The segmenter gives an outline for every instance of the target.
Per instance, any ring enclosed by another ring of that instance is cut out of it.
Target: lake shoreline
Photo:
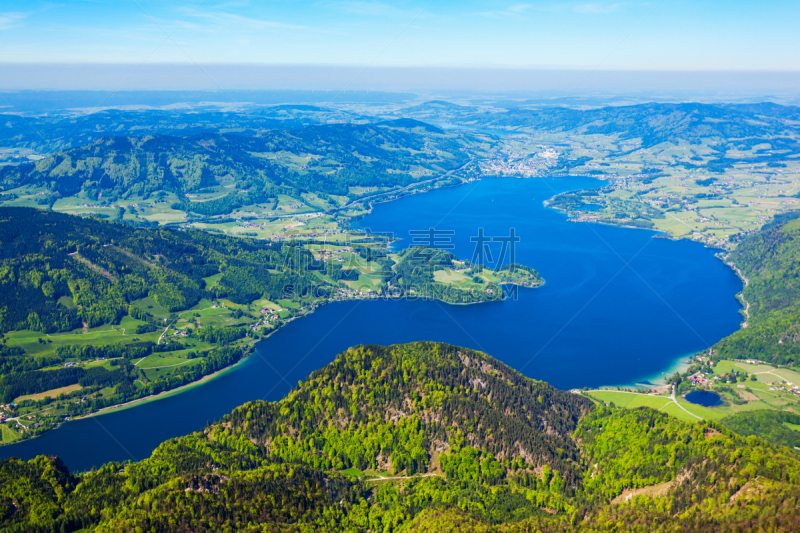
[[[13,441],[8,442],[0,441],[0,447],[16,444],[36,439],[72,421],[83,420],[132,408],[187,392],[194,388],[205,384],[235,369],[249,359],[257,348],[258,344],[280,331],[282,327],[272,330],[266,335],[243,347],[243,349],[250,348],[250,351],[235,363],[204,376],[194,381],[178,387],[119,404],[111,405],[90,413],[62,421],[53,427],[42,433],[31,437],[26,437]],[[462,306],[500,302],[506,300],[488,300],[462,303],[450,302],[436,298],[399,298],[403,300],[419,300],[443,303],[449,305]],[[336,299],[318,303],[318,307],[334,303],[341,302],[364,300],[398,300],[392,297],[384,297],[341,299]],[[509,282],[502,282],[497,285],[515,285],[521,287],[534,289],[543,286],[544,282],[535,286],[530,286]],[[301,316],[295,316],[285,321],[284,325],[314,313],[314,310]]]
[[[559,210],[542,206],[541,202],[535,202],[539,205],[531,206],[530,201],[536,198],[521,198],[528,195],[527,191],[531,189],[531,195],[540,198],[546,187],[541,185],[532,189],[525,187],[524,191],[518,192],[518,188],[506,179],[499,178],[490,184],[485,183],[472,193],[465,206],[471,202],[476,204],[489,201],[490,198],[494,198],[495,204],[505,198],[513,203],[504,205],[498,212],[496,222],[500,224],[494,231],[498,234],[509,224],[518,224],[517,219],[507,216],[504,212],[512,207],[521,208],[527,217],[531,208],[538,212],[536,221],[540,218],[547,224],[552,224],[553,230],[562,232],[542,242],[551,248],[536,248],[539,244],[531,247],[531,241],[525,240],[530,251],[536,255],[525,256],[520,262],[539,267],[537,271],[548,280],[532,287],[511,282],[497,283],[504,285],[515,285],[527,288],[535,288],[550,287],[550,290],[527,293],[525,298],[521,298],[519,303],[507,297],[502,300],[481,301],[462,303],[452,303],[433,298],[399,298],[410,302],[397,302],[399,311],[393,312],[388,311],[394,306],[384,307],[380,306],[378,300],[399,299],[386,296],[358,297],[326,300],[318,303],[315,308],[305,313],[289,318],[282,323],[280,328],[275,329],[252,344],[262,358],[267,357],[270,368],[274,362],[282,373],[284,367],[278,364],[296,357],[296,360],[286,363],[285,369],[289,372],[295,371],[293,365],[308,357],[325,339],[325,350],[317,350],[309,360],[318,366],[312,368],[307,362],[286,384],[277,388],[268,401],[276,401],[292,388],[290,384],[328,363],[327,357],[341,351],[344,342],[349,342],[349,346],[367,343],[380,343],[387,345],[410,341],[412,338],[448,342],[462,346],[473,347],[496,357],[512,367],[525,368],[525,360],[516,360],[529,352],[535,358],[552,340],[549,335],[557,336],[565,327],[572,324],[571,328],[585,326],[590,329],[575,330],[562,336],[547,350],[550,351],[558,344],[563,344],[562,338],[573,337],[577,339],[566,343],[583,342],[583,348],[575,347],[579,350],[567,353],[577,353],[575,361],[580,362],[581,353],[595,352],[599,349],[599,354],[609,358],[608,372],[603,368],[597,368],[604,373],[581,374],[582,377],[560,378],[553,374],[553,369],[562,367],[564,363],[557,363],[558,357],[548,358],[545,353],[537,362],[537,368],[531,367],[526,370],[532,378],[561,384],[557,388],[568,390],[586,385],[595,388],[605,383],[618,383],[622,381],[629,383],[637,383],[636,388],[641,388],[651,386],[641,381],[656,383],[655,376],[664,375],[665,371],[660,366],[670,370],[683,363],[694,350],[700,350],[690,342],[688,347],[684,342],[684,348],[671,352],[681,354],[677,357],[663,354],[664,350],[658,351],[660,344],[650,347],[656,350],[646,358],[641,357],[642,351],[637,352],[638,348],[631,351],[628,346],[621,346],[623,352],[617,352],[612,344],[606,343],[604,331],[609,331],[608,327],[603,323],[607,320],[614,320],[608,312],[600,310],[607,296],[603,295],[590,307],[586,307],[595,297],[590,298],[588,303],[582,300],[593,294],[581,289],[584,283],[595,283],[593,291],[602,290],[607,284],[602,283],[619,269],[617,255],[609,254],[607,249],[597,243],[597,239],[593,236],[594,230],[575,231],[571,228],[581,225],[569,223],[570,229],[563,224],[565,216],[559,214],[554,216]],[[202,418],[205,422],[207,411],[209,419],[219,415],[218,411],[220,403],[226,410],[234,397],[238,406],[263,396],[263,391],[268,390],[274,380],[275,369],[269,369],[265,364],[263,372],[258,361],[248,367],[248,372],[233,372],[242,368],[237,366],[252,357],[252,353],[233,365],[203,377],[196,381],[174,389],[121,404],[111,406],[72,420],[76,421],[96,416],[111,415],[128,411],[133,412],[132,407],[142,407],[142,415],[118,417],[114,420],[137,420],[140,428],[144,421],[143,417],[150,421],[152,416],[160,416],[164,413],[175,411],[172,404],[183,406],[173,414],[180,416],[183,424],[190,428],[186,431],[193,431],[192,427],[201,427],[197,419]],[[432,217],[434,222],[440,218],[437,209],[443,198],[449,205],[459,203],[464,192],[463,187],[457,192],[447,192],[460,188],[449,186],[427,192],[442,194],[438,199],[427,199],[436,195],[420,195],[415,198],[400,198],[411,203],[395,206],[393,201],[378,202],[392,207],[386,211],[380,209],[376,210],[380,223],[376,225],[375,220],[370,219],[373,228],[385,228],[393,231],[397,235],[404,235],[406,230],[403,220],[397,218],[399,212],[407,212],[410,206],[412,214],[418,209],[420,214]],[[88,462],[92,460],[83,458],[88,452],[80,447],[80,438],[78,433],[86,429],[70,430],[68,437],[60,436],[55,441],[51,439],[44,445],[32,446],[27,453],[52,453],[57,454],[66,453],[70,445],[78,463]],[[651,238],[638,232],[611,234],[605,229],[599,228],[595,229],[624,254],[628,253],[632,254],[644,245],[644,240]],[[691,246],[692,253],[689,249],[679,247],[677,254],[681,257],[685,256],[703,268],[706,278],[718,279],[721,271],[738,283],[738,278],[730,275],[730,269],[723,267],[710,269],[705,259],[707,252],[701,253],[695,248]],[[364,302],[376,302],[375,306],[364,306],[349,318],[349,323],[356,321],[360,324],[372,324],[371,330],[358,335],[353,327],[363,327],[351,324],[341,328],[342,332],[328,338],[330,331],[334,331],[350,313],[352,307]],[[654,240],[647,253],[639,256],[659,267],[665,263],[654,262],[654,258],[667,259],[673,255],[670,251],[665,251],[663,246],[673,246],[665,243],[659,245]],[[153,437],[138,437],[135,430],[126,437],[125,429],[120,427],[115,435],[121,439],[127,438],[133,441],[139,438],[142,442],[159,435],[159,443],[169,438],[169,430],[148,430],[148,434],[152,433]],[[212,387],[212,393],[198,392],[195,388],[209,383],[223,376],[228,376],[223,387],[226,391],[231,387],[227,382],[235,383],[238,389],[220,393],[214,392],[220,387]],[[653,319],[647,321],[663,331],[667,319],[671,325],[674,315],[665,312],[652,315]],[[428,306],[414,305],[413,300],[440,301],[453,306],[450,313],[435,310],[438,306]],[[506,306],[496,306],[475,312],[461,310],[476,303],[488,303],[507,300]],[[519,344],[520,340],[530,337],[538,342],[541,347],[537,353],[537,346],[528,345],[515,347],[511,352],[503,352],[505,344]],[[336,302],[351,302],[350,306],[346,306],[343,311],[322,311],[324,305]],[[319,314],[318,309],[326,318],[319,320],[311,320],[310,325],[305,327],[306,321],[295,322],[297,319]],[[374,309],[386,310],[381,312],[386,313],[385,326],[378,322],[374,322]],[[261,382],[255,384],[250,374],[258,375],[260,380],[262,374],[265,382],[270,385],[261,391],[260,387]],[[204,407],[194,408],[193,398],[204,395],[208,397],[203,401]],[[585,184],[571,181],[561,184],[556,187],[573,187],[586,188]],[[163,399],[172,399],[163,407],[143,407]],[[603,256],[589,256],[581,252],[585,249],[588,252],[598,251],[608,256],[602,263]],[[288,326],[290,322],[294,322],[286,335],[274,337],[273,334]],[[529,334],[541,328],[552,331],[545,337],[539,338],[539,334]],[[491,338],[478,335],[487,333],[483,329],[487,323],[497,332],[491,332]],[[606,269],[601,271],[606,278],[599,278],[595,272],[595,263]],[[456,255],[468,257],[470,248],[463,247]],[[723,330],[717,338],[723,338],[736,330]],[[556,315],[549,311],[543,314],[542,309],[550,309],[548,305],[555,305]],[[320,337],[319,341],[304,343],[303,338]],[[641,349],[647,350],[652,341],[641,339],[644,343]],[[733,286],[734,291],[726,292],[716,299],[725,303],[725,296],[735,291]],[[471,230],[466,225],[474,222],[460,222],[464,227],[460,233]],[[562,240],[573,235],[582,240],[572,241]],[[658,277],[650,281],[657,289],[662,290],[657,283]],[[641,378],[642,374],[650,374],[654,379],[646,380]],[[268,338],[271,342],[266,346],[257,343]],[[686,309],[687,319],[692,320],[692,311]],[[113,458],[120,453],[109,451],[108,457]],[[572,318],[585,310],[573,325]],[[585,314],[594,317],[592,322],[586,322]],[[620,302],[630,301],[631,293],[627,292],[627,297]],[[497,341],[504,334],[510,341]],[[562,253],[563,245],[568,242],[570,247]],[[187,396],[190,400],[176,400],[176,398]],[[213,403],[217,407],[209,408],[205,403]],[[651,230],[654,237],[663,235]],[[622,228],[622,226],[610,224],[605,226]],[[615,275],[609,279],[624,280]],[[252,389],[241,389],[242,383]],[[631,246],[628,251],[625,247],[630,240]],[[64,438],[68,438],[67,444],[60,443]],[[631,313],[629,304],[624,312]],[[491,325],[493,320],[501,320],[501,322]],[[620,379],[615,379],[612,374],[619,374]],[[593,328],[597,329],[598,339],[593,332]],[[738,327],[738,319],[735,324],[729,324],[733,327]],[[539,180],[512,180],[534,182]],[[564,348],[560,347],[556,349],[556,354]],[[624,363],[617,371],[614,367]],[[714,304],[710,309],[714,309],[720,305]],[[393,220],[397,222],[396,227],[392,226]],[[670,298],[669,293],[664,293],[665,297]],[[680,280],[688,283],[689,278]],[[540,311],[536,311],[532,306],[538,307]],[[720,326],[712,325],[718,331]],[[504,344],[499,351],[498,344]],[[730,281],[721,285],[731,285]],[[547,210],[554,214],[546,215]],[[678,344],[670,341],[668,345]],[[133,451],[138,455],[145,451],[137,452]],[[493,216],[490,211],[486,216]],[[615,235],[617,240],[610,240]],[[568,261],[565,263],[558,263],[558,261]],[[601,344],[590,344],[597,341]],[[678,241],[678,239],[668,239],[672,241]],[[643,373],[638,375],[637,369]],[[191,420],[191,428],[187,420]],[[713,258],[713,253],[707,255]],[[432,322],[438,319],[442,322]],[[653,332],[658,334],[658,328]],[[94,447],[107,446],[103,444]],[[20,447],[20,453],[25,448]],[[513,202],[520,199],[518,204]],[[41,435],[46,436],[50,431]],[[656,326],[659,322],[663,326]],[[301,349],[297,345],[306,347]],[[286,388],[285,393],[280,390]],[[693,309],[700,308],[696,305]],[[479,346],[484,342],[484,347]],[[677,308],[683,313],[683,309]],[[114,447],[112,442],[109,446]],[[634,242],[638,243],[633,247]],[[715,282],[710,283],[716,286]],[[367,322],[362,322],[362,318]]]

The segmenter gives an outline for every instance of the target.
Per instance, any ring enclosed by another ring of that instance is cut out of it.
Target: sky
[[[226,1],[77,0],[71,1],[4,0],[0,5],[0,65],[128,65],[145,68],[163,64],[204,65],[260,65],[343,66],[356,68],[405,67],[489,68],[600,71],[647,71],[664,74],[675,71],[769,71],[800,72],[800,33],[796,28],[800,15],[800,2],[779,0],[748,2],[737,0],[658,0],[646,2],[508,2],[498,1],[402,0],[393,2],[306,0]]]

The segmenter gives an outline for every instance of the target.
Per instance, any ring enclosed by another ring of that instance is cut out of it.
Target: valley
[[[131,530],[166,527],[177,517],[195,531],[231,524],[250,530],[432,530],[454,525],[476,531],[601,531],[623,523],[626,530],[670,529],[675,516],[687,517],[700,529],[747,528],[769,515],[778,529],[793,527],[799,422],[793,291],[797,182],[794,107],[648,104],[581,110],[536,105],[472,107],[429,103],[380,107],[286,107],[187,116],[153,111],[34,118],[53,138],[6,135],[1,170],[2,404],[1,524],[26,530]],[[684,398],[692,392],[714,393],[722,405],[704,408]],[[747,328],[741,325],[738,291],[747,304]],[[50,475],[49,489],[31,480]]]

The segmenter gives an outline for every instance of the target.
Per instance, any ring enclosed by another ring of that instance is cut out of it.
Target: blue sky
[[[648,2],[528,2],[423,0],[390,2],[354,1],[219,1],[189,2],[130,0],[49,2],[5,0],[0,4],[0,63],[165,63],[232,64],[241,63],[328,65],[506,67],[670,71],[675,70],[800,70],[800,32],[795,28],[800,17],[800,2],[771,0],[765,2],[664,0]]]

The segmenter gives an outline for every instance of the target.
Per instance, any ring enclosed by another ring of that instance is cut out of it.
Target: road
[[[686,409],[677,401],[675,393],[675,385],[672,386],[672,390],[671,397],[673,402],[684,411],[688,414],[692,416],[701,420],[703,420],[703,418],[690,412]]]
[[[467,163],[457,168],[447,172],[439,176],[426,180],[416,182],[400,189],[385,191],[362,197],[352,201],[336,209],[340,210],[345,209],[355,204],[363,202],[372,198],[389,194],[398,194],[423,184],[433,182],[444,178],[463,169],[477,160],[471,158]]]
[[[668,405],[671,403],[675,403],[677,406],[688,414],[703,421],[703,418],[695,414],[690,412],[686,409],[677,401],[675,393],[675,387],[673,384],[670,399],[671,401],[667,403],[659,409],[659,411],[664,409]],[[605,392],[624,393],[645,396],[656,397],[660,397],[651,395],[631,392],[627,391],[620,391],[604,389],[593,389],[585,392]]]

